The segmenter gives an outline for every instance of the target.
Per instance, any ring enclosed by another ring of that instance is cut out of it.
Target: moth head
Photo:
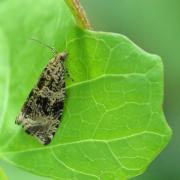
[[[52,52],[56,59],[57,60],[65,61],[68,55],[69,54],[65,51],[61,53],[58,53],[58,50],[57,52],[56,48],[50,46],[46,44],[45,44],[38,40],[33,38],[30,38],[30,40],[32,40],[42,45],[43,46],[48,48],[51,49]]]
[[[68,53],[64,51],[64,52],[57,54],[56,58],[62,61],[65,61],[67,59]]]

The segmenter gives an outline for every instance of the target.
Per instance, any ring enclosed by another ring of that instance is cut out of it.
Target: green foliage
[[[75,21],[68,8],[62,0],[41,0],[37,1],[33,0],[7,0],[0,2],[0,78],[0,95],[1,99],[0,104],[1,109],[0,114],[0,157],[8,162],[13,164],[26,170],[44,176],[48,176],[54,179],[81,179],[94,180],[100,178],[104,180],[109,180],[117,178],[121,180],[136,176],[144,172],[145,169],[164,147],[169,140],[171,132],[166,123],[162,110],[163,86],[163,72],[161,60],[158,56],[148,54],[142,50],[125,37],[121,35],[111,33],[95,32],[80,29],[75,25]],[[36,82],[43,68],[52,56],[48,49],[43,48],[34,42],[27,40],[32,37],[36,38],[45,43],[54,46],[60,51],[66,49],[69,55],[66,65],[74,81],[67,80],[67,97],[65,105],[65,109],[60,127],[51,144],[47,146],[43,146],[32,137],[28,135],[19,127],[14,124],[17,115],[28,94]]]
[[[0,180],[7,180],[7,178],[3,170],[3,169],[0,168]]]

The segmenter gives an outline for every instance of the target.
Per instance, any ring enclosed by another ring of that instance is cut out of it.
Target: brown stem
[[[65,0],[66,4],[68,5],[76,20],[78,25],[82,28],[88,29],[92,29],[90,24],[86,16],[86,14],[82,6],[81,5],[79,0]]]

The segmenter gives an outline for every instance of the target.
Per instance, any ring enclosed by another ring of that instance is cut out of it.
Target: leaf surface
[[[4,171],[2,171],[4,170],[0,168],[0,180],[8,180],[7,176],[6,176]]]
[[[127,38],[122,35],[110,33],[87,31],[79,29],[75,24],[75,21],[68,8],[62,0],[41,0],[37,1],[33,0],[8,0],[0,2],[0,79],[0,95],[1,99],[0,106],[0,157],[6,161],[33,173],[50,177],[53,179],[92,180],[101,179],[105,180],[126,179],[136,176],[144,172],[146,168],[165,146],[169,140],[171,132],[165,120],[162,109],[163,89],[163,68],[161,59],[158,56],[147,53],[138,47]],[[15,119],[34,84],[35,85],[43,68],[53,56],[50,51],[27,39],[32,37],[54,47],[60,51],[67,50],[69,56],[66,65],[70,74],[74,81],[67,80],[67,96],[61,125],[51,144],[47,146],[43,146],[32,137],[28,135],[18,126],[14,124]]]

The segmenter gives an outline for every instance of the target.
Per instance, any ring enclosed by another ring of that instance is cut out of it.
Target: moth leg
[[[70,79],[71,81],[75,81],[74,80],[70,75],[67,69],[65,69],[65,74],[69,80]]]
[[[65,76],[68,76],[66,77],[72,81],[73,81],[75,80],[71,77],[69,72],[67,68],[66,68],[64,64],[63,63],[64,73],[65,71]]]

